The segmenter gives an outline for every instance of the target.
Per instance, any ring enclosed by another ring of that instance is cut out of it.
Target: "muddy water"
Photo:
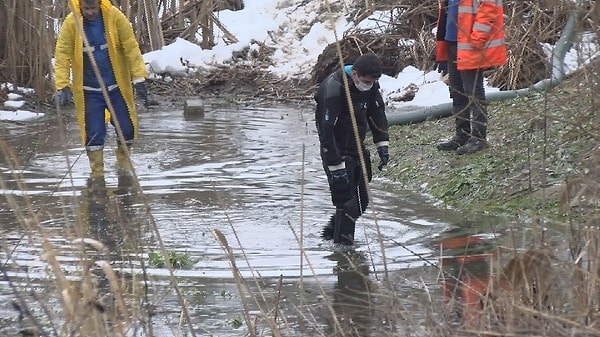
[[[78,130],[72,118],[48,118],[24,124],[1,124],[3,137],[20,162],[16,166],[5,157],[0,168],[3,194],[7,196],[0,209],[4,267],[10,279],[24,293],[50,287],[48,266],[40,257],[42,236],[49,237],[65,270],[75,269],[78,258],[71,240],[82,235],[103,241],[110,249],[109,259],[125,278],[142,275],[142,268],[151,280],[151,293],[146,300],[155,307],[152,333],[157,336],[177,335],[181,308],[170,284],[167,269],[148,267],[148,253],[159,252],[159,237],[170,251],[187,254],[193,262],[189,269],[175,271],[190,310],[197,335],[245,336],[248,327],[243,323],[243,298],[235,284],[230,261],[212,231],[218,230],[223,233],[234,255],[239,272],[248,282],[252,294],[261,294],[266,297],[250,304],[250,314],[260,318],[265,307],[272,307],[277,288],[281,290],[279,305],[282,331],[287,335],[336,335],[334,315],[342,325],[350,323],[361,326],[363,336],[385,336],[397,328],[386,310],[362,310],[384,305],[356,295],[376,286],[392,283],[399,298],[407,301],[398,307],[401,312],[426,300],[425,287],[438,288],[435,268],[430,267],[438,253],[434,243],[465,220],[453,212],[440,209],[428,201],[376,176],[371,185],[372,207],[357,223],[357,245],[347,254],[338,252],[333,245],[320,239],[320,231],[333,211],[318,154],[318,146],[311,106],[243,107],[207,102],[205,116],[185,116],[181,110],[155,110],[140,113],[140,138],[132,152],[132,160],[141,190],[135,194],[135,180],[125,175],[119,175],[115,161],[115,137],[110,133],[105,152],[105,190],[88,185],[89,165],[79,141]],[[17,314],[10,307],[2,307],[0,313],[5,318],[3,332],[12,330]],[[0,283],[4,303],[16,298],[9,283],[5,280]],[[22,230],[32,221],[40,221],[44,232]],[[415,322],[421,321],[419,310],[412,310]],[[335,316],[330,310],[325,299],[332,299]],[[490,223],[479,223],[476,227],[491,229]]]

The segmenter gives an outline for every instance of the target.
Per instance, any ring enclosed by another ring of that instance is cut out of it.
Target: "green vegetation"
[[[598,127],[599,119],[593,104],[585,106],[595,100],[593,87],[574,86],[582,77],[578,74],[562,86],[544,94],[539,93],[512,101],[491,104],[489,108],[489,132],[490,148],[479,154],[464,156],[436,151],[435,142],[452,135],[454,122],[452,118],[413,125],[392,127],[392,140],[393,162],[384,175],[393,180],[400,182],[407,188],[428,195],[450,207],[470,212],[513,216],[526,214],[537,217],[554,218],[562,214],[559,206],[566,206],[565,188],[568,181],[584,178],[594,182],[600,178],[594,174],[594,159],[599,155],[595,149],[600,133]]]
[[[229,321],[230,324],[234,329],[241,328],[239,327],[243,326],[243,318],[241,317],[237,317]]]
[[[175,269],[187,269],[191,268],[194,262],[190,255],[186,252],[179,253],[171,250],[168,253],[169,262],[171,266]],[[149,260],[149,266],[156,268],[165,268],[166,266],[165,260],[163,257],[163,255],[157,252],[152,252],[148,254]]]

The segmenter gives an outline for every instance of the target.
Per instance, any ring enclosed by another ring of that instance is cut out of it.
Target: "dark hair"
[[[381,65],[377,56],[373,53],[368,53],[359,56],[354,62],[352,69],[356,71],[359,76],[370,76],[374,78],[380,78],[382,74]]]

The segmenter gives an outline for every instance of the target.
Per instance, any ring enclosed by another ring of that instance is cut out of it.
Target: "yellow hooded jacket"
[[[132,81],[146,78],[147,74],[144,62],[130,22],[120,10],[111,4],[109,0],[99,0],[108,48],[109,56],[119,89],[127,105],[130,117],[134,126],[134,138],[138,137],[138,125]],[[80,8],[80,0],[70,0],[72,12],[65,18],[58,37],[55,52],[55,89],[60,90],[70,85],[73,94],[76,112],[81,132],[82,142],[85,142],[85,128],[83,86],[83,19]],[[72,83],[69,82],[72,69]]]

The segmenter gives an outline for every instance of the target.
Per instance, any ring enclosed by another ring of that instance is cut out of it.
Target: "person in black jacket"
[[[353,63],[330,74],[320,85],[315,95],[316,104],[316,125],[321,146],[320,151],[324,169],[328,179],[333,205],[337,208],[335,213],[323,230],[322,237],[344,245],[352,245],[354,241],[355,223],[358,217],[365,211],[369,201],[366,185],[372,178],[370,155],[364,143],[369,128],[380,159],[379,171],[389,162],[388,147],[389,143],[388,126],[383,99],[379,90],[378,80],[383,72],[378,58],[373,52],[359,56]],[[361,156],[364,161],[364,170],[361,164]]]

